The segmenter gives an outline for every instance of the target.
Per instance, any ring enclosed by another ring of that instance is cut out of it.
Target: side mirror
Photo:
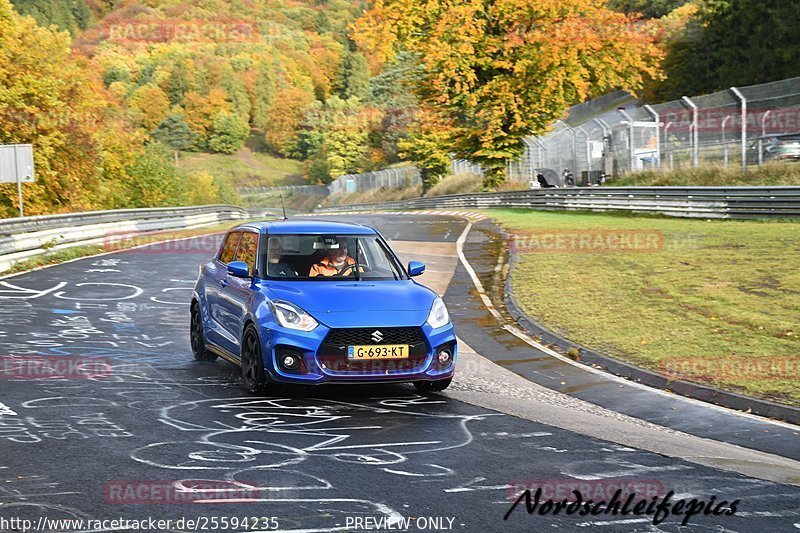
[[[249,267],[246,262],[242,261],[233,261],[227,265],[227,272],[231,275],[235,277],[246,278],[250,277]]]
[[[410,261],[407,268],[409,276],[413,277],[421,275],[425,272],[425,264],[417,261]]]

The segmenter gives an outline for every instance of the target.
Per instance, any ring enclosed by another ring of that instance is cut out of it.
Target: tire
[[[255,328],[250,324],[246,328],[242,338],[240,357],[242,374],[242,383],[244,388],[249,392],[253,394],[263,393],[266,388],[266,381],[260,340]]]
[[[425,393],[435,392],[439,392],[444,390],[449,387],[452,381],[452,378],[442,379],[444,380],[430,381],[418,381],[413,383],[418,392]]]
[[[192,350],[195,360],[202,361],[212,361],[217,359],[217,354],[211,352],[206,348],[203,331],[199,305],[198,303],[194,303],[191,308],[191,319],[190,334]]]

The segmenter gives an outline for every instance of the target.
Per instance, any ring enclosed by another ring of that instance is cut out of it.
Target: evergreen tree
[[[193,147],[194,141],[194,135],[188,125],[180,115],[172,114],[165,119],[159,125],[152,133],[152,137],[156,140],[176,150],[189,150]]]
[[[253,88],[252,115],[252,122],[254,126],[262,130],[268,128],[269,116],[269,109],[273,105],[275,98],[276,88],[272,65],[266,62],[260,62],[257,67]]]
[[[662,17],[688,2],[690,0],[609,0],[609,6],[613,9],[628,14],[639,14],[646,18],[658,18]]]
[[[182,105],[185,94],[191,89],[190,74],[188,67],[184,61],[177,61],[171,71],[166,83],[165,91],[171,105]]]
[[[365,58],[360,52],[349,51],[344,54],[337,77],[335,84],[336,91],[342,99],[346,100],[352,97],[358,98],[362,101],[366,101],[369,96],[370,73],[368,64]]]

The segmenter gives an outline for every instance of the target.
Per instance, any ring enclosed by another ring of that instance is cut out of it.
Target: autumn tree
[[[170,111],[170,104],[167,95],[157,86],[153,84],[146,84],[134,91],[128,101],[132,116],[134,121],[145,130],[150,131],[154,129],[166,118]]]
[[[58,211],[98,208],[98,199],[88,192],[98,185],[100,156],[97,134],[102,124],[104,110],[108,104],[104,97],[102,82],[98,75],[70,55],[69,34],[37,26],[33,18],[20,16],[7,0],[0,0],[0,144],[33,144],[36,169],[36,182],[22,187],[27,214],[39,214]],[[16,186],[0,184],[0,216],[13,216],[17,209]]]
[[[227,112],[231,110],[226,93],[220,89],[212,89],[206,97],[193,91],[187,92],[184,102],[185,119],[190,128],[195,136],[195,143],[198,148],[206,148],[211,128],[215,117],[221,112]]]
[[[656,77],[660,52],[649,37],[638,29],[628,15],[612,11],[596,0],[464,0],[375,0],[374,5],[353,25],[353,38],[374,61],[383,62],[402,51],[416,53],[423,71],[414,87],[426,111],[453,125],[452,144],[448,151],[481,164],[486,170],[485,186],[495,186],[503,182],[506,160],[518,158],[523,150],[521,137],[542,132],[572,104],[613,89],[639,90],[647,76]]]
[[[234,153],[242,147],[249,133],[249,126],[241,117],[233,113],[222,111],[216,115],[211,126],[208,143],[210,149],[216,152],[223,153]]]
[[[298,131],[306,109],[313,102],[313,96],[308,92],[292,87],[286,87],[277,91],[274,101],[268,111],[269,121],[265,134],[265,140],[268,146],[280,154],[285,155],[292,153],[296,146]]]
[[[449,155],[442,147],[450,146],[454,141],[451,137],[453,133],[449,124],[441,122],[437,117],[423,113],[418,116],[409,134],[398,143],[398,148],[402,157],[416,162],[420,169],[423,193],[427,192],[431,188],[444,176],[448,174],[450,165]]]

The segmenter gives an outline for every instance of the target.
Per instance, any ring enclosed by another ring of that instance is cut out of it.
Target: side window
[[[236,261],[243,261],[248,264],[250,275],[255,275],[255,269],[259,236],[257,233],[251,232],[244,232],[236,255]]]
[[[230,263],[233,260],[242,232],[230,232],[227,237],[220,254],[219,260],[224,264]]]

